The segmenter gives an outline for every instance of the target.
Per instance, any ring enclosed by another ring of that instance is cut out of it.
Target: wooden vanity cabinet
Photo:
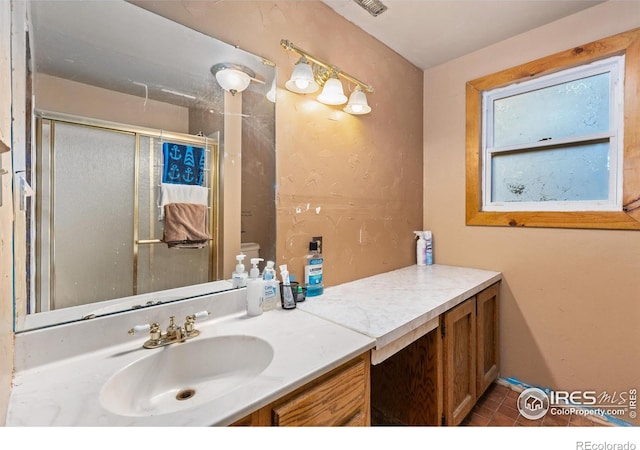
[[[367,352],[309,383],[282,398],[234,423],[233,426],[370,426],[370,354]]]
[[[499,369],[498,320],[499,282],[440,315],[438,327],[380,363],[371,367],[372,425],[458,425],[471,410],[483,392],[497,378]]]
[[[497,378],[499,369],[499,337],[498,333],[499,285],[498,282],[443,314],[441,318],[441,331],[443,338],[443,364],[444,402],[443,423],[449,425],[458,425],[471,410],[478,399],[492,382]]]

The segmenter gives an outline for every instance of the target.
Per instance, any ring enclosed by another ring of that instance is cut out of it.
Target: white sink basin
[[[273,348],[268,342],[256,337],[241,335],[231,335],[208,338],[195,338],[190,341],[168,345],[159,349],[147,350],[149,354],[123,368],[110,377],[101,390],[99,396],[101,405],[112,413],[125,416],[145,416],[165,414],[191,408],[211,401],[241,387],[261,374],[273,360]]]

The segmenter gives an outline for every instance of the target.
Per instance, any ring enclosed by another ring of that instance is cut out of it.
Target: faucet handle
[[[190,315],[186,316],[184,327],[186,332],[188,336],[194,337],[198,335],[199,331],[195,329],[194,324],[197,319],[202,319],[207,317],[210,313],[205,310],[204,311],[200,311]]]
[[[130,329],[128,332],[129,335],[133,335],[138,333],[151,331],[150,330],[150,324],[143,324],[141,325],[137,325]]]
[[[147,323],[147,324],[136,325],[128,331],[128,334],[132,335],[143,332],[147,332],[156,333],[159,331],[159,327],[160,327],[159,323],[150,323],[152,324]]]
[[[202,311],[200,311],[193,314],[194,320],[198,319],[202,319],[206,318],[210,314],[208,311],[204,310]]]

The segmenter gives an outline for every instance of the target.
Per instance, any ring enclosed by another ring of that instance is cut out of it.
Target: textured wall
[[[640,277],[640,233],[630,231],[465,227],[465,82],[482,76],[640,26],[640,3],[624,2],[608,2],[426,71],[424,79],[425,193],[425,225],[434,230],[435,258],[440,263],[478,267],[502,271],[505,277],[501,310],[501,335],[502,375],[517,378],[525,382],[564,390],[585,389],[611,392],[640,387],[640,341],[638,337]]]
[[[308,242],[312,236],[322,235],[324,239],[325,271],[326,284],[332,285],[415,263],[413,229],[422,229],[422,72],[392,51],[321,3],[316,1],[166,2],[134,1],[146,8],[275,62],[278,68],[278,86],[276,143],[277,159],[277,264],[288,263],[291,272],[301,279]],[[377,92],[367,96],[373,111],[369,115],[357,117],[316,102],[314,95],[302,96],[284,90],[283,86],[298,58],[280,46],[280,39],[288,39],[300,47],[374,86]]]

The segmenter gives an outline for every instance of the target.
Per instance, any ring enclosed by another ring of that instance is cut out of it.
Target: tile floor
[[[575,415],[562,416],[547,414],[542,419],[531,420],[521,416],[517,408],[517,398],[521,393],[497,381],[490,386],[477,403],[471,412],[463,421],[461,425],[466,426],[576,426],[582,427],[587,426],[610,426],[612,425],[596,418]]]

